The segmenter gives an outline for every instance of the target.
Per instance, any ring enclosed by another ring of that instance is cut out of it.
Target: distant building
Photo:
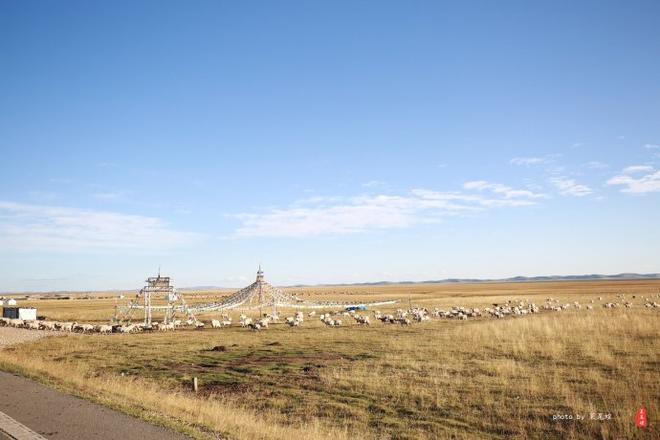
[[[30,307],[3,307],[3,317],[11,319],[20,319],[26,321],[33,321],[37,319],[37,309]]]
[[[15,306],[17,305],[17,301],[15,299],[11,298],[7,300],[6,303],[7,306]]]

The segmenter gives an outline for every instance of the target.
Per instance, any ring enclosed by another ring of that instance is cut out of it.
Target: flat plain
[[[577,301],[583,307],[501,318],[481,317],[463,321],[437,318],[408,326],[385,324],[373,319],[370,326],[360,326],[346,316],[341,327],[328,328],[316,317],[307,317],[298,329],[280,323],[258,333],[240,327],[119,335],[88,335],[52,333],[53,336],[0,349],[0,369],[15,372],[198,438],[300,438],[367,439],[482,438],[505,439],[658,438],[657,413],[660,396],[660,327],[657,308],[644,308],[645,298],[660,303],[660,280],[628,280],[624,281],[590,281],[306,287],[285,289],[303,298],[365,301],[400,299],[401,303],[379,309],[385,312],[399,308],[419,307],[448,309],[453,306],[484,307],[522,299],[542,305],[548,297],[572,304]],[[127,299],[97,299],[43,299],[30,301],[46,319],[98,323],[109,322],[115,304]],[[229,292],[212,290],[185,294],[188,302],[210,301]],[[648,409],[649,428],[635,428],[634,414],[642,404]],[[605,302],[623,302],[622,294],[632,307],[603,308]],[[199,378],[199,392],[192,392],[192,377]],[[207,321],[220,315],[211,313],[199,317]],[[280,316],[291,316],[296,311],[283,309]]]

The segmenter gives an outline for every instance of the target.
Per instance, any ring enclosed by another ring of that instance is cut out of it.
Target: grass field
[[[0,351],[0,368],[23,373],[63,389],[200,438],[332,438],[336,439],[511,438],[658,438],[657,413],[660,396],[660,354],[658,309],[645,309],[639,297],[660,294],[659,281],[598,281],[580,282],[451,284],[300,288],[290,290],[303,297],[333,299],[403,299],[401,306],[485,306],[513,298],[527,298],[540,304],[548,296],[567,302],[596,300],[596,309],[552,312],[498,320],[486,318],[463,321],[436,319],[406,328],[377,322],[368,327],[327,328],[317,320],[307,319],[301,328],[291,329],[281,324],[258,334],[239,328],[131,335],[51,337]],[[105,322],[111,316],[115,300],[35,300],[40,314],[52,319]],[[617,294],[636,295],[633,308],[603,309],[596,297],[612,302]],[[639,431],[632,420],[640,404],[648,409],[650,428]],[[585,415],[587,420],[553,420],[554,415]],[[192,376],[199,378],[200,390],[196,395],[191,389]],[[600,413],[605,420],[590,420]],[[225,294],[205,291],[205,296]]]

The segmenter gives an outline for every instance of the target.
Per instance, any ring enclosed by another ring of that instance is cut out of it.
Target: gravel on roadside
[[[0,349],[10,345],[27,342],[45,337],[53,333],[40,330],[32,330],[8,327],[0,327]]]

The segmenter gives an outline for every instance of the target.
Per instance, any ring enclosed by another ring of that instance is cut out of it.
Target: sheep
[[[203,329],[205,325],[204,323],[200,321],[196,321],[194,325],[197,330],[201,330]]]
[[[258,323],[254,323],[250,322],[247,326],[250,330],[256,331],[260,331],[261,329],[261,325]]]
[[[126,334],[127,333],[131,333],[135,331],[136,326],[135,324],[131,324],[131,325],[124,326],[120,326],[119,328],[119,332],[122,333]]]
[[[222,326],[221,322],[218,320],[213,319],[212,321],[211,319],[211,324],[212,328],[221,328]]]
[[[95,328],[93,325],[89,324],[83,324],[78,326],[82,333],[84,333],[93,332]]]
[[[39,328],[45,330],[49,330],[53,331],[56,330],[55,323],[56,322],[45,321],[43,321],[39,323]]]
[[[99,325],[97,328],[98,333],[104,334],[111,333],[112,333],[112,326],[110,325]]]
[[[241,319],[240,323],[241,327],[246,327],[252,324],[252,319],[245,316],[246,315],[241,315]]]
[[[285,321],[290,327],[297,327],[300,325],[300,321],[299,321],[292,317],[287,317]]]
[[[175,328],[174,322],[171,322],[167,324],[160,324],[158,328],[159,331],[163,331],[164,332],[172,330],[172,332]]]

